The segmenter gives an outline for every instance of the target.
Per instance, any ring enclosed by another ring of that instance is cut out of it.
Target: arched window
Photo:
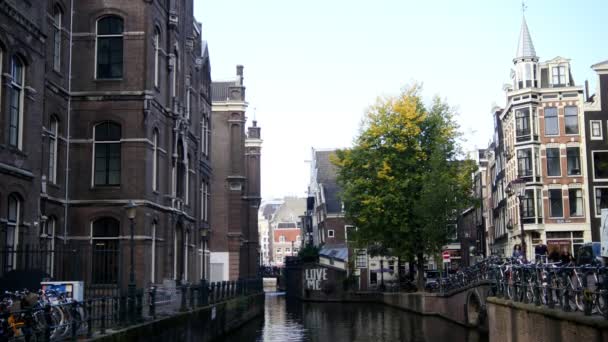
[[[123,20],[117,16],[107,16],[98,20],[97,25],[97,52],[96,56],[97,60],[96,64],[97,76],[98,79],[119,79],[123,77]]]
[[[48,176],[48,181],[51,183],[57,183],[57,147],[58,125],[58,121],[56,117],[52,116],[50,120],[49,131],[49,153]]]
[[[121,175],[121,126],[112,122],[103,122],[94,127],[94,185],[99,186],[109,185],[111,186],[120,185]]]
[[[159,136],[158,131],[157,129],[154,129],[153,134],[153,155],[152,186],[153,191],[157,191],[158,189],[158,165],[159,149],[158,145],[159,141],[158,140]]]
[[[54,261],[55,240],[56,230],[56,221],[55,217],[51,216],[44,223],[41,227],[40,238],[40,246],[42,250],[42,253],[46,254],[45,260],[46,272],[49,276],[53,277]]]
[[[57,4],[54,8],[53,19],[53,54],[53,69],[58,72],[62,71],[61,70],[61,61],[62,39],[62,20],[63,14],[61,9]]]
[[[119,239],[120,225],[119,221],[113,218],[105,217],[97,220],[92,223],[92,282],[95,284],[113,284],[117,283],[119,274],[119,260],[118,256],[119,250]]]
[[[159,87],[160,59],[160,30],[157,26],[155,29],[154,36],[154,85],[157,89]]]
[[[22,148],[23,114],[24,88],[25,80],[24,65],[21,59],[14,55],[11,61],[11,81],[9,87],[10,91],[9,100],[9,145],[20,149]]]

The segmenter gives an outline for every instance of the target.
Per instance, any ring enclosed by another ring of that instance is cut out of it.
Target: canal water
[[[288,342],[292,341],[333,342],[400,342],[426,342],[439,341],[462,342],[488,342],[487,336],[437,317],[425,317],[379,304],[359,303],[305,303],[298,301],[287,301],[283,293],[267,292],[264,317],[254,320],[223,339],[227,342]]]

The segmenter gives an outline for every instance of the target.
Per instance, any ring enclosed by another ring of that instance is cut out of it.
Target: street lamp
[[[136,210],[137,206],[131,199],[125,207],[125,209],[127,216],[130,221],[130,267],[128,289],[128,308],[131,320],[134,321],[135,305],[135,296],[136,288],[134,268],[134,234],[135,226]]]
[[[525,232],[523,218],[523,208],[524,210],[523,202],[525,199],[526,183],[523,179],[519,178],[510,182],[509,187],[509,192],[517,196],[519,203],[519,216],[521,233],[521,243],[523,260],[525,261],[527,260],[526,256],[527,252],[525,236]]]

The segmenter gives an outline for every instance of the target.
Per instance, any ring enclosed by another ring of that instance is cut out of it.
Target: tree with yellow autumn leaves
[[[455,111],[437,96],[427,108],[423,102],[419,84],[407,88],[398,96],[381,99],[368,109],[359,134],[352,148],[337,151],[333,161],[338,166],[338,181],[342,189],[341,194],[346,216],[358,229],[349,237],[361,248],[375,246],[374,250],[389,249],[392,255],[415,262],[419,270],[423,269],[426,256],[431,257],[439,253],[448,240],[448,224],[453,223],[458,213],[473,204],[471,175],[476,166],[473,161],[465,159],[462,153],[459,128],[454,118]],[[423,288],[422,272],[418,272],[418,288]]]

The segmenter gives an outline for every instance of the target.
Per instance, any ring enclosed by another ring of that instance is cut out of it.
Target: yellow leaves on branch
[[[381,179],[389,181],[394,180],[394,176],[391,176],[390,174],[392,170],[389,164],[385,159],[383,162],[382,168],[377,172],[377,175],[380,180]]]

